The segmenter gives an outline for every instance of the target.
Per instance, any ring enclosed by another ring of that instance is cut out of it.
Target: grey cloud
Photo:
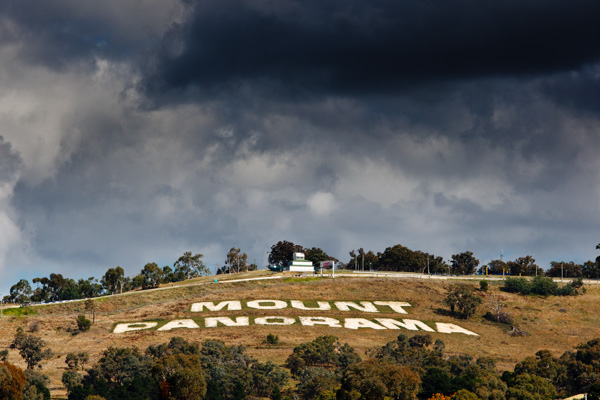
[[[5,183],[10,183],[15,181],[18,175],[20,169],[22,165],[22,160],[19,155],[15,153],[10,144],[6,142],[2,136],[0,136],[0,182]]]
[[[103,11],[80,2],[64,1],[29,11],[22,1],[0,11],[15,35],[1,42],[3,92],[0,97],[5,112],[0,114],[7,142],[0,146],[0,179],[14,179],[1,210],[13,220],[12,244],[25,231],[31,247],[25,257],[8,256],[10,262],[27,269],[29,276],[57,272],[76,277],[101,276],[107,268],[120,265],[133,275],[149,260],[168,265],[186,250],[204,252],[208,263],[220,263],[229,247],[240,247],[262,266],[270,245],[284,239],[321,248],[345,261],[349,250],[359,247],[380,251],[397,243],[445,256],[469,249],[482,259],[496,258],[503,249],[507,258],[531,254],[543,265],[557,258],[579,261],[594,258],[600,199],[598,116],[594,111],[597,61],[595,3],[521,2],[481,3],[466,2],[319,2],[235,0],[231,2],[190,2],[186,19],[158,12],[183,3],[151,2],[138,21],[131,1],[121,14],[113,2]],[[85,40],[110,32],[106,48]],[[160,38],[164,47],[157,53],[147,52]],[[144,35],[145,24],[159,34]],[[33,170],[34,179],[18,175]],[[140,58],[149,64],[140,70]]]
[[[44,2],[9,0],[0,5],[0,32],[4,33],[0,42],[18,43],[25,39],[28,44],[20,49],[20,57],[28,63],[41,64],[54,69],[65,69],[77,63],[89,63],[95,57],[123,60],[138,56],[142,51],[148,51],[156,47],[166,28],[174,21],[178,21],[183,12],[181,4],[174,0],[148,0],[140,1],[128,0],[98,3],[67,0],[56,0]]]
[[[289,1],[278,3],[238,0],[229,2],[211,1],[190,2],[190,13],[184,22],[173,27],[165,37],[162,50],[149,65],[143,85],[148,93],[160,99],[174,89],[178,93],[194,87],[199,96],[213,96],[225,90],[231,91],[248,84],[258,85],[271,96],[282,90],[286,97],[315,92],[354,94],[366,92],[395,93],[399,89],[430,82],[500,76],[528,76],[575,69],[598,60],[600,53],[597,46],[599,5],[595,1],[581,0],[568,4],[558,1],[533,1],[526,4],[518,1],[489,2],[484,3],[467,0],[422,2],[385,0],[376,2],[348,1]]]

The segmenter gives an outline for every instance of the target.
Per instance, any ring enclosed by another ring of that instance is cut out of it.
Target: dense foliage
[[[62,376],[69,393],[68,400],[84,400],[91,395],[99,395],[107,400],[150,399],[220,399],[224,400],[244,398],[245,396],[268,397],[276,392],[280,393],[283,385],[287,382],[289,375],[285,370],[270,362],[261,363],[246,354],[243,346],[227,346],[219,341],[208,341],[201,344],[188,342],[181,338],[175,337],[168,343],[150,347],[143,353],[135,348],[110,348],[106,350],[100,360],[82,376],[74,371],[68,371]]]
[[[507,292],[523,294],[523,295],[558,296],[571,296],[580,294],[580,288],[582,292],[585,292],[581,278],[574,280],[566,285],[559,287],[558,284],[549,278],[541,276],[536,276],[531,281],[521,277],[515,278],[508,277],[504,282],[503,290]]]
[[[221,341],[192,342],[176,337],[165,343],[148,347],[144,352],[134,348],[120,348],[110,347],[103,352],[102,357],[83,374],[77,371],[78,361],[82,367],[88,354],[70,354],[67,358],[68,370],[64,372],[62,381],[68,392],[68,400],[104,399],[109,400],[157,400],[161,399],[222,400],[269,398],[274,400],[311,399],[322,400],[376,400],[383,399],[414,400],[467,400],[471,399],[494,400],[508,399],[513,400],[548,399],[586,392],[590,400],[598,399],[600,392],[600,339],[590,340],[556,358],[549,350],[541,350],[517,363],[512,371],[497,372],[494,359],[487,357],[474,358],[463,354],[446,354],[444,342],[429,335],[416,334],[411,337],[401,334],[396,339],[368,352],[368,359],[362,360],[350,345],[340,342],[335,336],[322,336],[297,346],[285,362],[295,380],[295,385],[289,386],[290,372],[270,362],[262,363],[247,354],[243,346],[227,346]],[[49,379],[31,368],[26,371],[6,362],[0,362],[0,398],[12,400],[50,400]]]

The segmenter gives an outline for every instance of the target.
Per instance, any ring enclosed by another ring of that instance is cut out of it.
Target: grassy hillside
[[[262,326],[180,329],[167,332],[142,331],[117,334],[111,333],[116,323],[155,320],[161,321],[202,316],[324,316],[338,318],[374,318],[362,312],[320,311],[306,311],[289,308],[278,310],[260,310],[247,308],[240,311],[223,311],[200,314],[190,312],[190,304],[203,301],[269,299],[288,300],[364,301],[387,300],[404,301],[411,304],[406,315],[383,312],[376,317],[409,318],[428,322],[448,322],[457,324],[480,335],[430,333],[445,342],[447,353],[465,353],[475,356],[491,356],[497,358],[499,369],[509,369],[517,362],[541,349],[548,349],[557,356],[585,341],[600,336],[600,320],[596,316],[597,306],[600,302],[600,286],[587,286],[587,294],[575,297],[525,297],[499,291],[500,282],[490,282],[488,293],[480,293],[484,300],[476,316],[468,320],[459,320],[447,315],[443,300],[448,287],[453,282],[430,279],[349,277],[301,279],[288,275],[283,279],[278,279],[214,284],[214,278],[198,279],[185,285],[168,287],[164,289],[96,299],[96,321],[90,331],[74,335],[76,315],[85,313],[83,301],[25,309],[6,310],[0,325],[0,349],[8,348],[17,328],[37,328],[36,335],[41,336],[55,353],[52,359],[43,363],[43,371],[52,379],[53,397],[64,394],[60,380],[66,366],[64,361],[67,353],[85,351],[90,354],[90,366],[108,346],[136,346],[144,350],[149,345],[167,342],[172,336],[180,336],[192,341],[219,339],[230,345],[244,344],[250,354],[262,361],[269,360],[282,364],[296,345],[326,334],[334,335],[355,347],[363,356],[368,349],[382,345],[403,333],[411,336],[414,332],[402,330],[355,330],[317,326]],[[514,325],[527,332],[528,336],[514,337],[508,334],[509,326],[490,322],[482,318],[492,302],[492,296],[501,297],[507,306],[506,310],[514,317]],[[223,279],[271,276],[270,272],[258,271],[253,273],[228,276]],[[276,346],[267,346],[262,342],[269,333],[279,335],[280,343]],[[9,361],[24,369],[25,364],[15,350],[10,351]],[[468,282],[478,287],[477,280]]]

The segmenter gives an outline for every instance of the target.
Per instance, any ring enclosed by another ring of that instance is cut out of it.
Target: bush
[[[493,322],[497,322],[509,325],[512,325],[514,322],[514,318],[509,314],[505,312],[502,312],[496,315],[488,311],[483,317],[484,318],[488,320]]]
[[[536,276],[533,280],[531,284],[531,293],[536,294],[541,296],[545,296],[556,295],[558,291],[558,285],[550,278],[540,276]]]
[[[510,277],[505,280],[503,289],[507,292],[524,294],[525,295],[530,294],[531,290],[531,284],[527,279],[523,278],[510,278]]]
[[[578,288],[582,288],[583,284],[581,278],[574,280],[561,288],[559,288],[557,283],[550,278],[541,276],[537,276],[530,282],[524,278],[507,278],[504,285],[503,290],[508,292],[519,293],[524,295],[533,294],[543,296],[548,296],[552,295],[561,296],[572,296],[580,294]],[[585,292],[585,288],[583,288],[581,292]]]
[[[66,355],[65,362],[68,366],[69,369],[75,369],[77,368],[79,363],[79,359],[75,353],[69,353]]]
[[[266,336],[265,343],[266,343],[270,345],[277,345],[279,342],[279,338],[277,335],[269,334]]]
[[[471,286],[463,284],[459,284],[450,286],[447,296],[443,302],[450,307],[451,311],[461,318],[468,318],[475,314],[478,305],[482,304],[482,299],[474,294]]]
[[[81,332],[84,332],[89,330],[91,326],[91,321],[88,319],[83,315],[79,315],[76,320],[78,328]]]
[[[484,280],[482,280],[479,282],[480,288],[480,290],[484,292],[487,292],[489,287],[489,282]]]

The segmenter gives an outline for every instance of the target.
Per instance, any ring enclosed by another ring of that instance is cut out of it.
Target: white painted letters
[[[361,329],[384,330],[401,330],[435,332],[447,334],[459,333],[474,336],[479,336],[473,332],[452,323],[430,322],[435,325],[435,329],[422,321],[411,319],[377,318],[372,319],[360,318],[349,318],[341,319],[319,316],[275,316],[252,316],[254,325],[273,326],[289,326],[295,324],[299,320],[301,326],[324,326],[357,330]],[[305,301],[299,300],[292,300],[288,302],[281,300],[252,300],[245,303],[248,308],[260,310],[280,310],[290,307],[298,310],[313,311],[332,311],[332,302],[340,312],[387,313],[394,312],[400,314],[408,314],[404,307],[411,307],[410,303],[397,301],[316,301],[311,303],[317,305],[313,307],[305,305]],[[156,330],[159,322],[142,322],[120,323],[115,326],[113,333],[123,333],[144,330],[170,331],[174,329],[200,329],[203,323],[205,328],[228,327],[242,327],[249,326],[251,321],[249,316],[229,317],[225,316],[211,317],[203,316],[203,318],[171,320]],[[193,303],[189,311],[193,313],[224,311],[242,311],[242,301],[235,301],[205,302]],[[389,307],[385,309],[380,307]]]
[[[432,332],[436,331],[421,321],[409,319],[405,319],[402,321],[386,318],[376,318],[375,320],[388,329],[402,329],[411,330],[415,331],[420,329],[425,331]]]
[[[247,306],[251,308],[260,309],[270,310],[275,309],[283,309],[287,307],[287,303],[285,301],[277,300],[254,300],[256,301],[251,301],[247,302]],[[267,303],[267,305],[263,305],[263,303]]]
[[[124,323],[118,324],[115,328],[113,332],[116,333],[122,333],[131,331],[135,331],[149,329],[153,328],[157,326],[157,322],[139,322],[137,323]]]
[[[350,308],[353,308],[359,311],[363,312],[367,312],[376,313],[380,311],[374,306],[374,304],[368,301],[363,301],[359,303],[362,305],[359,305],[354,302],[337,301],[333,304],[341,311],[350,311]]]
[[[478,336],[480,336],[473,332],[472,332],[454,324],[448,323],[444,323],[436,322],[436,327],[438,332],[451,334],[452,333],[462,333],[467,335],[471,335]]]
[[[306,307],[303,302],[304,301],[295,300],[291,300],[291,306],[296,309],[305,310],[312,310],[327,311],[331,310],[331,307],[329,302],[323,301],[317,301],[318,307]]]
[[[301,324],[305,326],[326,325],[332,327],[341,327],[340,323],[337,319],[326,317],[299,317]]]
[[[207,302],[193,303],[191,307],[191,312],[202,312],[205,308],[210,311],[219,311],[223,309],[223,308],[227,306],[227,310],[232,311],[236,311],[242,309],[240,301],[223,301],[216,305],[212,302]]]
[[[160,331],[169,331],[176,328],[178,328],[199,329],[199,326],[191,319],[186,319],[182,320],[177,320],[171,321],[166,324],[157,330]]]
[[[270,317],[266,317],[256,318],[254,321],[255,324],[260,325],[291,325],[295,323],[296,321],[295,319],[286,317],[279,317],[274,316]]]
[[[348,329],[353,329],[366,328],[378,330],[384,330],[387,328],[377,324],[373,322],[366,319],[360,318],[347,318],[345,320],[344,327]]]
[[[236,317],[235,321],[228,317],[213,317],[211,318],[205,318],[205,326],[208,328],[212,328],[217,327],[218,323],[222,324],[229,327],[238,326],[249,326],[249,317]]]
[[[411,305],[410,304],[406,302],[388,301],[375,301],[374,304],[377,305],[387,306],[397,313],[406,314],[407,314],[407,310],[406,312],[402,307],[408,307]]]

